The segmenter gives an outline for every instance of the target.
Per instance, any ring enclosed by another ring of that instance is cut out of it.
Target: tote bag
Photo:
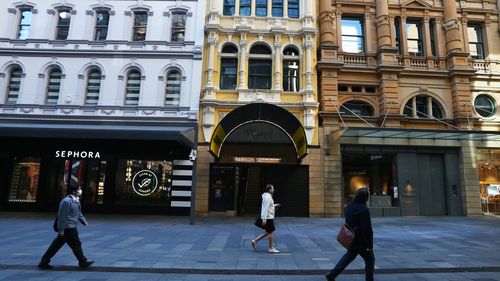
[[[343,224],[341,227],[337,236],[337,240],[342,246],[348,250],[350,249],[353,239],[354,241],[355,234],[353,230],[346,224]]]

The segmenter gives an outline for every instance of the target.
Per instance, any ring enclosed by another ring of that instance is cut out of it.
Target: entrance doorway
[[[274,201],[282,205],[275,215],[283,216],[307,217],[309,214],[309,171],[308,166],[300,165],[258,164],[237,164],[211,164],[210,173],[209,206],[209,211],[214,212],[230,212],[240,216],[256,216],[260,212],[261,196],[264,190],[266,184],[273,184],[275,188]]]

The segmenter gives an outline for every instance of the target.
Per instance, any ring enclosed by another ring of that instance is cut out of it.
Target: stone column
[[[217,42],[216,38],[212,37],[208,39],[208,44],[209,48],[208,55],[207,77],[207,80],[206,87],[214,87],[213,82],[214,65],[215,55],[215,46]]]
[[[275,68],[274,73],[274,90],[280,90],[281,88],[281,62],[282,58],[281,49],[281,36],[277,35],[275,37],[275,43],[274,45],[275,49],[274,64]]]
[[[377,48],[391,47],[391,27],[389,19],[389,13],[388,4],[387,0],[376,0],[376,12],[377,34]]]
[[[417,108],[416,97],[413,97],[412,100],[412,116],[413,118],[417,118],[418,117]]]
[[[288,17],[288,1],[283,1],[283,17],[286,17],[284,18]]]
[[[255,16],[256,14],[256,2],[257,1],[253,0],[251,2],[251,16]]]
[[[458,20],[456,8],[456,4],[455,0],[443,0],[444,10],[444,21],[445,29],[446,45],[447,53],[463,51],[460,33],[459,21]]]
[[[371,19],[370,6],[366,6],[366,8],[364,18],[365,41],[365,49],[366,47],[365,53],[371,53],[374,51],[372,47],[372,39],[371,41],[372,35],[372,31],[371,27],[372,23]]]
[[[239,83],[238,88],[239,90],[243,89],[247,89],[248,85],[248,83],[246,77],[246,72],[247,74],[246,67],[246,48],[247,44],[246,39],[246,34],[241,34],[240,41],[240,47],[239,68],[239,72],[238,70],[239,76]]]
[[[272,0],[267,0],[267,16],[270,17],[272,16]]]
[[[461,27],[464,45],[463,43],[463,51],[469,53],[470,51],[470,49],[468,43],[469,41],[468,36],[468,32],[467,28],[468,22],[467,13],[465,13],[462,15],[461,22]]]
[[[428,114],[431,119],[433,115],[432,106],[432,97],[428,96],[427,97],[427,114]]]
[[[445,38],[443,36],[443,18],[438,17],[435,22],[436,40],[436,49],[437,53],[436,56],[443,57],[446,53],[445,46],[446,46],[445,42]]]
[[[239,16],[240,10],[240,1],[235,0],[235,11],[234,16]]]
[[[311,37],[313,35],[307,35],[304,37],[304,41],[305,57],[306,77],[305,90],[308,91],[313,91],[312,82],[312,49],[313,45]]]
[[[407,16],[405,15],[401,15],[400,20],[400,43],[401,53],[407,56],[408,54],[407,42],[406,29],[406,22]]]
[[[336,45],[336,29],[334,25],[332,10],[331,0],[319,0],[319,15],[320,37],[320,44],[327,44]]]
[[[432,56],[431,35],[432,36],[430,32],[430,28],[429,24],[430,20],[429,16],[424,16],[423,23],[424,21],[424,33],[425,51],[425,56],[430,57],[428,56]]]
[[[336,23],[336,32],[338,40],[337,40],[340,52],[341,50],[342,52],[342,31],[341,22],[342,18],[341,9],[339,6],[336,9],[335,13]]]

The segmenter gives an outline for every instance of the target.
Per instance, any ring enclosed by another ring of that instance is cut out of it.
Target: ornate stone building
[[[296,0],[269,1],[265,0],[209,0],[207,4],[205,35],[203,78],[200,107],[200,125],[198,142],[196,210],[198,214],[221,213],[232,215],[243,215],[257,212],[261,193],[268,182],[274,184],[277,190],[276,198],[287,202],[280,211],[282,215],[315,216],[324,214],[322,191],[323,181],[320,167],[318,146],[316,53],[317,31],[316,17],[317,13],[316,1]]]
[[[498,109],[500,102],[500,60],[499,7],[495,1],[415,0],[381,0],[365,1],[319,0],[319,15],[320,37],[318,65],[320,100],[321,147],[325,165],[325,209],[328,216],[339,216],[357,188],[368,185],[372,193],[371,207],[375,215],[475,215],[498,206],[498,198],[500,155],[500,113]]]

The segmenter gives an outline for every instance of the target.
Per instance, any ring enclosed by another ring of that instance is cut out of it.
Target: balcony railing
[[[406,68],[412,69],[433,70],[440,70],[444,68],[444,64],[443,67],[440,65],[445,63],[444,62],[438,58],[418,57],[409,57],[400,56],[398,59],[399,65],[403,66]]]
[[[360,54],[344,53],[340,53],[339,55],[339,59],[345,63],[343,64],[349,65],[368,66],[369,62],[369,61],[366,54]]]

